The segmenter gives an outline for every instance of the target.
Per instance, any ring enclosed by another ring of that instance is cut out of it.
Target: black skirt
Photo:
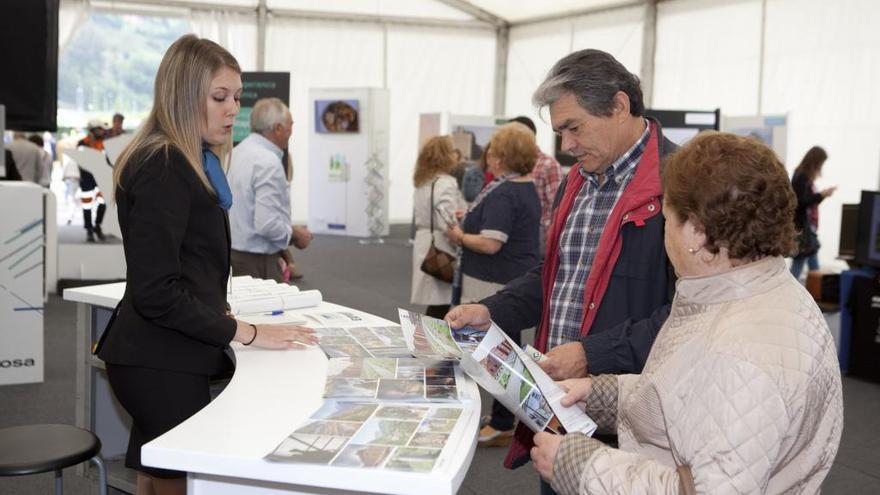
[[[132,419],[132,426],[125,461],[125,466],[154,477],[163,478],[178,478],[186,476],[186,472],[148,467],[141,464],[141,447],[189,418],[210,402],[209,376],[203,375],[131,366],[117,365],[107,363],[106,367],[109,381],[116,398]]]

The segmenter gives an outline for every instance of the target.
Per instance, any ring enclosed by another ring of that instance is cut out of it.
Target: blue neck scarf
[[[220,164],[219,158],[207,147],[203,147],[203,167],[208,179],[216,193],[218,203],[224,210],[229,210],[232,204],[232,194],[225,174]]]

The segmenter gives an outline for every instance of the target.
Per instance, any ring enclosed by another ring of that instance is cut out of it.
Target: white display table
[[[188,471],[188,494],[374,493],[444,495],[456,493],[467,471],[474,454],[480,413],[479,393],[476,384],[468,378],[461,388],[463,413],[432,473],[416,473],[379,469],[353,468],[265,461],[264,457],[321,406],[328,359],[320,349],[275,351],[244,347],[237,343],[232,346],[237,361],[235,374],[223,392],[200,412],[169,432],[144,446],[141,457],[144,464],[162,468]],[[81,303],[80,326],[94,328],[80,343],[80,351],[87,349],[86,343],[95,341],[106,323],[106,311],[114,307],[124,292],[124,283],[65,290],[64,299]],[[93,369],[80,375],[89,383],[82,386],[82,425],[102,436],[102,423],[113,423],[112,419],[100,418],[100,412],[108,408],[97,403],[113,396],[101,391],[101,361],[85,354],[80,361]],[[395,323],[355,310],[326,302],[317,307],[287,313],[294,314],[345,310],[362,314],[369,325],[386,325]],[[124,450],[124,441],[108,438],[104,449],[115,449],[118,456]],[[126,476],[111,473],[111,480],[121,480],[120,487],[127,490]],[[109,426],[109,430],[118,438],[118,427]]]

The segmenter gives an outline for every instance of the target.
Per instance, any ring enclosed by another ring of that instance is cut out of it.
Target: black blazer
[[[226,286],[230,268],[230,234],[227,214],[204,186],[178,150],[171,148],[129,163],[116,191],[116,199],[127,267],[127,286],[116,317],[98,352],[99,357],[109,363],[211,375],[223,371],[229,365],[224,350],[235,334],[236,322],[226,315]]]

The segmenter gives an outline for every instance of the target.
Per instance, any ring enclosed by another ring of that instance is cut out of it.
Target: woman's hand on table
[[[234,340],[250,346],[271,349],[303,349],[318,342],[313,329],[297,325],[290,324],[254,325],[238,320]]]

